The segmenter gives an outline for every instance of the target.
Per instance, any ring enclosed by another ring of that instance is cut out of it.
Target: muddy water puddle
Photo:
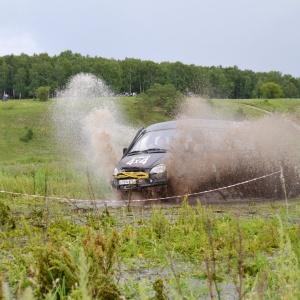
[[[156,279],[163,278],[166,293],[173,299],[180,297],[180,290],[177,289],[180,284],[182,290],[182,294],[186,295],[187,299],[211,299],[207,279],[205,279],[205,265],[192,264],[192,263],[175,260],[169,262],[169,265],[165,266],[155,266],[150,262],[143,258],[140,259],[132,261],[133,266],[128,267],[127,265],[122,264],[120,268],[120,277],[116,276],[116,280],[120,286],[136,285],[134,284],[139,283],[147,290],[148,283],[153,283]],[[235,285],[232,283],[221,282],[218,286],[222,299],[237,299],[238,294],[237,294]],[[130,298],[135,299],[140,299],[138,294],[132,294]],[[153,297],[155,292],[150,290],[148,292],[148,296]]]

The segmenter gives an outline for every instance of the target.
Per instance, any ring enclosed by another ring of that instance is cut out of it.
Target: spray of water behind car
[[[227,118],[219,112],[219,109],[207,105],[207,101],[197,98],[187,104],[184,111],[167,126],[154,124],[147,129],[142,129],[136,137],[137,129],[127,124],[123,115],[113,99],[113,95],[101,80],[90,74],[79,74],[72,78],[65,89],[58,93],[58,97],[54,101],[52,117],[55,130],[55,137],[61,146],[62,151],[66,151],[76,167],[80,166],[88,170],[92,176],[106,182],[113,194],[109,197],[116,199],[123,191],[137,193],[129,197],[149,198],[181,195],[215,189],[251,179],[282,169],[288,197],[299,195],[299,130],[294,126],[295,122],[287,116],[267,116],[259,120],[240,122],[225,122],[214,127],[212,123],[204,130],[198,130],[195,119],[209,120],[216,124]],[[206,194],[207,198],[229,199],[234,197],[243,199],[249,197],[282,198],[284,194],[280,178],[276,175],[267,179],[212,193]],[[126,169],[117,162],[124,160]],[[176,129],[167,127],[175,125]]]

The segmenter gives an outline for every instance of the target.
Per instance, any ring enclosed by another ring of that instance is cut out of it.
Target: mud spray
[[[167,196],[189,193],[193,193],[225,186],[248,180],[257,177],[282,169],[285,180],[286,188],[289,198],[300,194],[300,128],[289,116],[267,115],[259,120],[241,122],[238,127],[226,133],[226,139],[220,147],[223,151],[216,153],[207,148],[200,156],[183,148],[185,144],[185,133],[174,142],[168,163],[168,174],[171,183],[167,191]],[[128,146],[137,129],[127,125],[116,103],[112,98],[113,94],[102,80],[90,74],[79,74],[70,79],[65,89],[58,92],[53,109],[53,119],[56,130],[56,135],[62,150],[67,152],[71,160],[79,168],[84,168],[91,174],[109,185],[114,167],[122,155],[122,148]],[[284,195],[279,175],[234,188],[207,195],[205,197],[226,199],[231,198],[248,198],[258,197],[283,199]],[[187,120],[193,118],[216,119],[224,119],[222,112],[212,106],[209,101],[195,97],[189,97],[177,119],[181,121],[183,128],[191,132],[195,140],[203,138],[193,131],[193,124]],[[160,197],[165,195],[155,194]],[[117,196],[113,193],[112,198]]]
[[[174,141],[168,165],[171,184],[169,194],[188,193],[196,193],[202,191],[211,190],[232,185],[266,175],[281,170],[284,177],[284,187],[280,174],[232,188],[222,190],[202,196],[208,199],[212,198],[222,200],[237,198],[241,199],[250,198],[261,198],[284,199],[286,191],[288,197],[294,197],[300,194],[300,127],[291,116],[268,115],[258,120],[238,122],[237,126],[222,131],[223,135],[218,145],[218,149],[207,147],[201,151],[201,155],[196,154],[192,151],[187,151],[187,131],[194,141],[203,139],[200,132],[194,129],[191,118],[217,119],[225,119],[224,113],[219,109],[215,109],[209,101],[195,97],[189,97],[183,112],[178,117],[182,124],[183,130],[179,130],[179,139]]]
[[[56,138],[61,149],[69,158],[72,164],[77,168],[78,172],[85,173],[97,179],[102,184],[109,186],[109,182],[112,178],[112,173],[117,162],[121,158],[123,148],[130,143],[132,137],[135,133],[135,129],[127,125],[124,121],[116,103],[116,101],[112,101],[113,94],[102,80],[90,74],[80,73],[70,79],[65,89],[58,92],[53,106],[52,115]]]

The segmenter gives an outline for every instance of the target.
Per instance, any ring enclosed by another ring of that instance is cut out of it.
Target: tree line
[[[256,72],[249,70],[240,70],[237,66],[229,67],[215,66],[209,67],[205,66],[187,65],[180,62],[166,62],[156,63],[152,61],[129,58],[119,60],[86,56],[68,50],[54,56],[50,56],[46,53],[36,54],[30,56],[26,54],[14,55],[8,55],[0,57],[0,96],[5,92],[12,98],[30,98],[35,97],[37,89],[45,86],[49,87],[51,95],[55,96],[56,90],[64,88],[71,77],[81,72],[94,74],[104,80],[114,93],[129,92],[144,93],[155,84],[166,85],[173,84],[178,91],[184,94],[190,93],[209,98],[217,98],[240,99],[259,98],[264,97],[262,87],[268,83],[275,84],[281,91],[280,96],[287,98],[300,98],[300,78],[296,78],[290,75],[284,75],[280,72],[275,71],[265,72]]]

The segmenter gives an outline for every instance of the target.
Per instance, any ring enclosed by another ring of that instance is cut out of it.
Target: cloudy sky
[[[294,0],[104,0],[0,0],[0,55],[25,53],[30,55],[47,52],[50,56],[57,55],[66,50],[85,55],[119,59],[123,59],[127,57],[158,62],[166,61],[173,62],[179,61],[185,64],[194,64],[200,66],[238,66],[241,70],[248,69],[258,72],[277,71],[300,78],[300,0]]]

